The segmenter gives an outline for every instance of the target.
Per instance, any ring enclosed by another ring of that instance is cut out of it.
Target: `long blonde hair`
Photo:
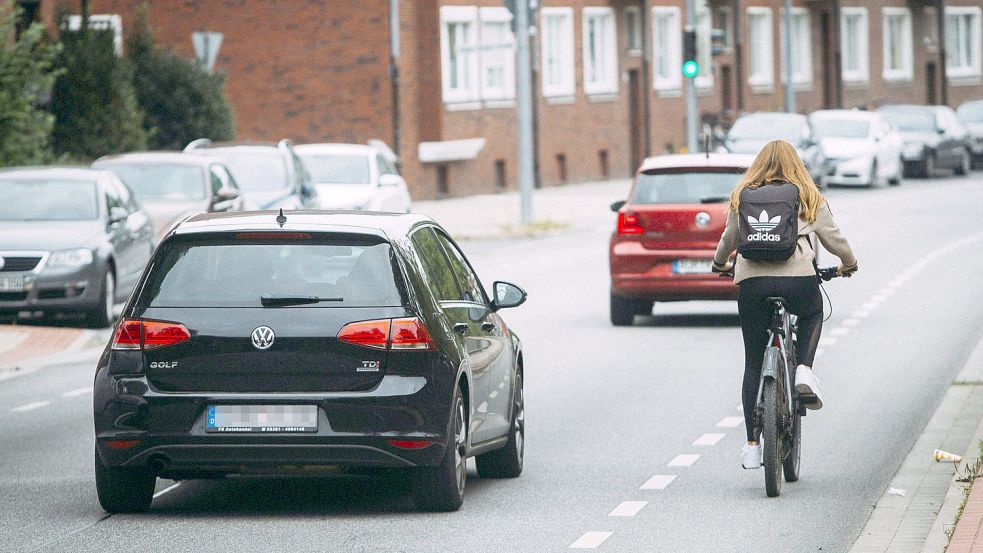
[[[776,140],[768,143],[763,147],[730,196],[730,208],[736,213],[739,209],[741,192],[746,188],[756,188],[764,184],[776,182],[786,182],[796,185],[799,191],[802,218],[808,222],[815,222],[819,208],[824,204],[825,200],[793,146],[786,141]]]

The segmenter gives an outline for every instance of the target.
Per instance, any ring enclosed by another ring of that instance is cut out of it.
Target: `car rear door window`
[[[443,232],[435,231],[438,239],[443,247],[462,293],[461,300],[484,304],[485,302],[485,296],[482,291],[480,282],[463,255],[454,243]]]
[[[443,249],[433,232],[428,226],[416,231],[410,238],[420,258],[425,275],[435,297],[439,301],[460,301],[463,296],[452,267],[448,261]]]

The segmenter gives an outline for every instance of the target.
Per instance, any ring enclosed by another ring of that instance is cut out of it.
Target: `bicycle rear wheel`
[[[791,419],[791,430],[787,440],[789,447],[783,462],[784,475],[786,482],[794,482],[799,479],[801,452],[801,431],[802,417],[796,408]]]
[[[783,450],[780,410],[782,401],[781,396],[782,392],[777,380],[772,378],[766,378],[763,384],[763,403],[761,444],[763,453],[763,466],[765,473],[766,492],[768,497],[777,497],[781,494]]]

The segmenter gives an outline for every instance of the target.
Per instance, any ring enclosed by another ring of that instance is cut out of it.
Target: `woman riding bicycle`
[[[812,370],[822,327],[823,307],[815,265],[815,254],[809,235],[815,233],[825,248],[839,259],[838,275],[849,277],[857,270],[858,264],[848,242],[834,221],[826,201],[792,145],[784,141],[772,141],[764,146],[731,195],[728,219],[714,257],[714,270],[733,274],[735,283],[739,285],[738,307],[745,348],[745,369],[743,383],[743,407],[748,440],[741,453],[742,466],[747,469],[761,468],[762,451],[752,425],[772,309],[765,299],[769,297],[784,297],[789,311],[798,317],[797,347],[799,364],[795,373],[795,387],[800,396],[816,398],[806,406],[811,409],[822,408],[822,396],[818,380]],[[755,261],[738,255],[735,262],[729,258],[738,246],[740,227],[738,216],[742,191],[781,184],[792,184],[798,188],[799,206],[798,235],[796,247],[790,258],[779,261]]]

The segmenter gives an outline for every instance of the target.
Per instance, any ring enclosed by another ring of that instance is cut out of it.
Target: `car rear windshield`
[[[296,302],[300,305],[320,308],[402,306],[391,245],[376,238],[353,235],[319,237],[303,234],[281,239],[246,233],[203,239],[199,237],[178,237],[162,244],[137,304],[144,307],[263,307],[263,296],[277,300],[317,297],[323,300],[317,303]]]
[[[697,171],[644,173],[639,176],[632,198],[632,204],[692,204],[725,202],[741,177],[742,170],[735,168],[716,171]]]
[[[317,183],[334,184],[367,184],[371,183],[368,157],[364,155],[305,154],[300,156],[313,181]]]
[[[829,138],[865,138],[869,135],[870,123],[866,121],[846,119],[824,118],[817,118],[813,120],[813,126],[816,132],[820,137]]]
[[[961,121],[965,123],[983,123],[983,101],[963,103],[957,110],[957,114]]]
[[[251,147],[240,149],[216,149],[211,151],[207,150],[203,151],[220,158],[229,169],[240,189],[250,191],[278,190],[288,188],[290,185],[283,157],[276,149],[269,150],[262,148]]]
[[[61,180],[0,178],[0,221],[74,221],[93,220],[98,218],[97,187],[95,181],[67,179]]]
[[[802,116],[782,114],[754,114],[742,117],[738,119],[728,133],[728,138],[739,140],[745,139],[764,140],[784,140],[796,144],[801,141],[804,124]]]
[[[936,122],[935,115],[932,111],[924,110],[886,110],[882,112],[885,118],[902,131],[929,132],[934,131],[936,127]]]
[[[203,168],[193,165],[157,163],[113,163],[100,166],[117,174],[139,199],[144,200],[176,202],[200,201],[205,199],[206,192]]]

